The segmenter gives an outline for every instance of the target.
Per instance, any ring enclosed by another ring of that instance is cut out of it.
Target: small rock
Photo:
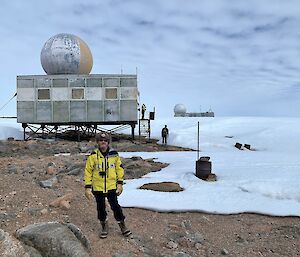
[[[56,164],[54,162],[49,162],[47,165],[47,167],[53,166],[51,167],[56,167]]]
[[[193,241],[186,237],[182,237],[178,239],[177,242],[178,242],[180,246],[187,248],[191,248],[193,247],[195,243]]]
[[[48,213],[48,209],[45,208],[43,209],[39,212],[43,215],[47,214]]]
[[[229,253],[229,251],[224,248],[221,250],[221,254],[224,255],[228,255]]]
[[[46,169],[46,174],[52,175],[56,174],[56,168],[53,166],[48,166]]]
[[[205,239],[204,240],[204,236],[201,233],[197,232],[196,233],[192,233],[188,235],[187,234],[187,238],[188,238],[193,242],[196,244],[197,243],[203,244]]]
[[[76,176],[80,174],[80,173],[84,170],[80,168],[76,168],[71,170],[66,174],[68,175],[72,175]]]
[[[171,249],[175,249],[179,246],[178,245],[177,243],[173,241],[169,241],[166,245],[167,248]]]
[[[40,181],[40,183],[39,183],[41,187],[46,188],[52,188],[58,181],[57,177],[55,176],[52,178],[44,181]]]
[[[4,240],[5,236],[5,232],[4,231],[0,229],[0,241]]]
[[[39,208],[28,208],[27,210],[30,215],[35,216],[41,215],[41,209]]]
[[[199,243],[196,243],[195,246],[196,249],[199,250],[203,248],[203,245]]]
[[[192,228],[191,221],[189,220],[185,220],[181,222],[181,226],[186,229],[190,230]]]
[[[119,252],[111,256],[114,257],[134,257],[135,255],[133,253],[129,252]]]
[[[69,193],[63,196],[58,198],[50,203],[49,206],[53,207],[57,207],[68,208],[70,206],[70,202],[73,197],[73,193]]]
[[[29,173],[30,174],[34,172],[35,171],[31,168],[33,167],[25,167],[22,171],[23,175],[25,173]]]
[[[143,160],[142,157],[136,156],[134,156],[130,158],[134,161],[138,161]]]
[[[14,166],[9,166],[8,169],[8,173],[11,174],[17,174],[18,169],[17,168],[17,167],[13,165]]]
[[[186,253],[182,252],[177,252],[175,255],[175,257],[192,257],[192,256]]]
[[[5,220],[3,221],[8,220],[13,220],[17,218],[17,217],[16,213],[12,212],[8,213],[4,212],[5,213],[0,213],[0,220]]]

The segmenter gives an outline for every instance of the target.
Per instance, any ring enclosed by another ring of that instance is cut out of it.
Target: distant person
[[[166,126],[162,129],[161,133],[162,137],[162,143],[166,145],[167,143],[167,139],[169,132],[168,127],[167,129],[167,125],[164,125]]]
[[[142,119],[144,119],[145,111],[146,113],[146,108],[145,104],[142,104]]]
[[[117,196],[121,194],[123,190],[123,182],[124,170],[118,152],[109,147],[110,137],[107,133],[101,133],[96,136],[97,147],[88,158],[86,162],[84,178],[85,188],[85,195],[88,200],[91,200],[94,196],[96,200],[98,218],[100,222],[102,230],[99,234],[100,238],[106,238],[108,234],[108,225],[105,198],[107,198],[113,212],[114,216],[120,227],[122,234],[127,237],[132,233],[125,225],[125,217],[123,214],[122,209],[118,202]]]

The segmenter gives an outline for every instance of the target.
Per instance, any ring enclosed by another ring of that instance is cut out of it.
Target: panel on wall
[[[17,88],[33,88],[34,86],[34,80],[32,79],[25,79],[17,78]]]
[[[137,101],[135,100],[124,100],[120,102],[120,120],[123,121],[133,121],[137,120]]]
[[[66,78],[56,78],[58,79],[53,79],[52,82],[53,87],[68,87],[68,79]]]
[[[104,104],[104,120],[107,121],[119,121],[119,101],[105,101]]]
[[[86,95],[86,99],[89,100],[97,100],[99,101],[103,99],[103,95],[102,97],[103,92],[103,88],[101,87],[88,87],[86,88],[85,89]]]
[[[133,100],[137,99],[137,89],[133,87],[123,87],[125,88],[120,88],[121,92],[121,99],[129,100]]]
[[[38,88],[49,87],[51,87],[52,80],[50,78],[46,77],[37,77],[36,80],[36,85],[34,85]]]
[[[49,101],[38,101],[36,105],[36,121],[39,122],[51,122],[52,120],[52,113],[51,102]]]
[[[17,101],[17,122],[22,123],[28,123],[33,122],[35,121],[34,108],[34,101],[24,101],[26,102],[21,101]]]
[[[103,110],[103,102],[101,101],[87,101],[87,108],[88,122],[93,122],[102,121],[100,122],[104,121]]]
[[[70,121],[73,122],[82,122],[86,121],[86,106],[85,101],[71,101],[70,104]]]
[[[119,87],[120,83],[120,79],[118,78],[103,78],[103,86],[106,87]]]
[[[69,78],[69,86],[72,87],[85,87],[85,78],[78,77],[80,78]]]
[[[102,78],[100,77],[98,78],[88,78],[86,79],[86,83],[87,87],[102,87]]]
[[[61,123],[68,122],[69,122],[70,117],[69,116],[69,102],[67,101],[54,101],[53,104],[53,122],[57,122],[58,123],[63,122]]]
[[[17,88],[17,100],[20,101],[34,101],[35,99],[35,89],[33,88]]]
[[[51,96],[52,101],[65,101],[70,99],[70,97],[69,88],[65,87],[67,88],[52,88],[52,98]]]
[[[120,83],[121,87],[137,87],[137,79],[135,78],[121,78],[121,82],[120,80],[121,84]]]

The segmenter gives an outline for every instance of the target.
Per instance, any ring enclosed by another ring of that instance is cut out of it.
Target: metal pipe
[[[199,148],[200,142],[200,129],[199,120],[198,123],[198,132],[197,136],[198,134],[197,139],[197,160],[199,160],[199,156],[200,146]]]

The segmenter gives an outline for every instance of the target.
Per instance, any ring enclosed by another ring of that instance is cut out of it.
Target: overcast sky
[[[277,0],[250,0],[246,1],[228,0],[147,0],[55,0],[49,1],[35,0],[1,0],[0,30],[1,36],[0,105],[4,104],[16,92],[16,75],[45,74],[40,63],[40,52],[45,42],[52,36],[59,33],[69,33],[77,35],[89,45],[94,59],[93,73],[120,73],[122,68],[123,73],[135,74],[137,67],[141,103],[145,103],[150,111],[155,107],[158,117],[172,116],[175,104],[180,103],[185,105],[188,112],[205,111],[211,108],[217,116],[255,115],[264,116],[300,116],[300,15],[300,2],[296,0],[287,1]],[[16,104],[13,102],[0,112],[0,116],[16,114]]]

